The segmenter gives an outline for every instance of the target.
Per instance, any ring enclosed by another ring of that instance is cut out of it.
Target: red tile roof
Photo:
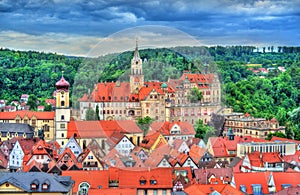
[[[198,163],[201,159],[201,157],[205,154],[206,150],[205,148],[202,148],[197,145],[192,145],[189,152],[189,156],[192,158],[195,163]]]
[[[262,188],[262,193],[265,194],[269,194],[268,186],[268,182],[270,174],[270,172],[249,172],[247,173],[234,173],[234,179],[236,187],[236,189],[240,189],[240,186],[243,185],[246,187],[246,190],[248,194],[253,194],[252,188],[252,184],[261,184]],[[276,185],[276,182],[275,183]]]
[[[22,119],[26,117],[28,117],[30,119],[34,117],[38,118],[36,119],[47,120],[54,120],[55,114],[55,112],[36,112],[25,110],[20,110],[22,111],[6,112],[0,112],[0,119],[5,120],[12,120],[16,118],[17,116],[21,118]]]
[[[181,133],[179,134],[184,135],[195,135],[196,133],[193,127],[193,125],[187,122],[153,122],[150,127],[151,131],[150,130],[149,134],[156,132],[160,132],[162,135],[167,136],[173,135],[170,132],[171,129],[176,125],[177,125],[180,127]]]
[[[122,188],[129,188],[148,189],[170,189],[173,187],[172,180],[172,169],[170,168],[154,168],[156,169],[136,170],[131,170],[119,169],[119,187]],[[139,180],[145,180],[146,182],[145,184],[141,184]],[[150,180],[156,180],[156,184],[151,184]]]
[[[99,170],[95,171],[64,171],[62,172],[62,176],[71,176],[72,180],[76,181],[75,182],[75,184],[73,186],[73,192],[76,193],[78,192],[79,183],[80,185],[82,182],[86,182],[89,183],[91,189],[98,189],[100,185],[102,187],[100,188],[107,189],[109,185],[109,175],[107,170],[97,171]]]
[[[76,138],[80,137],[81,138],[105,138],[107,137],[104,131],[104,130],[100,124],[99,121],[70,121],[68,124],[68,129],[67,138],[71,138],[72,136],[76,134]]]
[[[185,189],[184,192],[185,192],[189,195],[203,195],[212,194],[212,192],[216,191],[223,195],[242,195],[244,194],[240,191],[234,188],[229,184],[209,184],[205,185],[197,184],[193,184]]]
[[[274,180],[274,182],[276,186],[276,191],[278,191],[282,190],[282,184],[290,184],[294,187],[296,187],[300,184],[299,180],[300,176],[300,172],[274,172],[272,173]]]
[[[167,143],[167,141],[162,137],[160,132],[155,133],[150,135],[145,136],[141,143],[140,142],[140,147],[147,149],[149,149],[155,144],[156,140],[160,139],[159,143],[157,145],[153,150],[158,148],[163,145],[166,145]]]

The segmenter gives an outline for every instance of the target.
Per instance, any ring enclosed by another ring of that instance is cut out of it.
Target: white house
[[[9,156],[9,166],[10,170],[17,170],[21,168],[23,161],[24,153],[20,144],[17,140]]]
[[[117,142],[114,148],[122,155],[127,156],[131,153],[135,146],[125,134],[119,141],[120,142]]]
[[[75,155],[77,158],[82,152],[82,150],[76,139],[73,137],[71,137],[66,144],[62,151],[63,152],[67,147],[71,149],[71,150]]]

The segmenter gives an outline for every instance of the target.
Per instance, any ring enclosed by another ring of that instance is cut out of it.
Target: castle
[[[215,113],[221,109],[221,93],[220,82],[217,74],[213,73],[206,74],[192,73],[185,71],[179,79],[170,79],[166,82],[152,81],[144,81],[143,66],[143,61],[140,57],[137,44],[131,61],[130,82],[119,82],[121,81],[111,82],[97,83],[91,93],[85,95],[79,100],[80,104],[80,119],[85,120],[86,111],[89,109],[96,111],[97,106],[99,111],[98,115],[101,120],[135,120],[140,117],[149,117],[157,121],[186,121],[195,124],[198,119],[202,119],[206,123],[210,120],[211,114]],[[190,100],[190,93],[192,88],[196,88],[202,92],[202,100],[194,102]]]

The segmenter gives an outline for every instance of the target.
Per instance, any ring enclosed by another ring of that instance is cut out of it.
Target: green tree
[[[97,117],[95,112],[92,108],[88,108],[86,112],[85,119],[86,120],[90,121],[91,120],[97,120]]]
[[[100,106],[96,105],[96,112],[97,120],[100,120],[99,111],[99,107]]]
[[[284,138],[287,138],[286,134],[285,134],[281,132],[277,132],[273,133],[270,133],[268,134],[266,139],[269,140],[271,140],[273,136]]]
[[[197,88],[196,87],[192,88],[189,92],[188,97],[187,95],[188,100],[192,103],[199,103],[197,102],[201,101],[202,97],[202,92]]]
[[[30,110],[36,110],[37,108],[37,104],[38,106],[37,102],[38,100],[36,96],[37,95],[31,94],[30,94],[28,98],[27,104],[26,105],[30,106]]]
[[[52,111],[52,105],[50,104],[46,104],[44,108],[44,111]]]
[[[208,125],[205,125],[201,119],[199,119],[195,125],[194,127],[196,132],[195,138],[199,138],[203,139],[206,143],[207,142],[208,138],[212,136],[215,136],[215,132],[214,128]]]
[[[153,119],[151,117],[147,116],[143,118],[141,117],[139,117],[137,121],[137,124],[144,133],[144,135],[146,135],[148,131],[150,125],[153,121]]]

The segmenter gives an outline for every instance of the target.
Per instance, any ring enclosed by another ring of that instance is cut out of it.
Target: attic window
[[[241,191],[246,193],[246,186],[244,185],[240,185],[240,189]]]
[[[156,185],[157,184],[157,180],[152,176],[150,179],[150,184],[152,185]]]
[[[37,184],[33,183],[31,185],[31,189],[34,190],[38,189],[37,188]]]
[[[146,183],[146,179],[143,177],[141,177],[140,180],[140,185],[145,185]]]
[[[36,190],[38,188],[38,184],[39,184],[38,180],[35,179],[31,184],[30,188],[31,186],[31,190]]]
[[[48,190],[49,186],[49,184],[45,183],[42,184],[42,189],[44,190]]]

